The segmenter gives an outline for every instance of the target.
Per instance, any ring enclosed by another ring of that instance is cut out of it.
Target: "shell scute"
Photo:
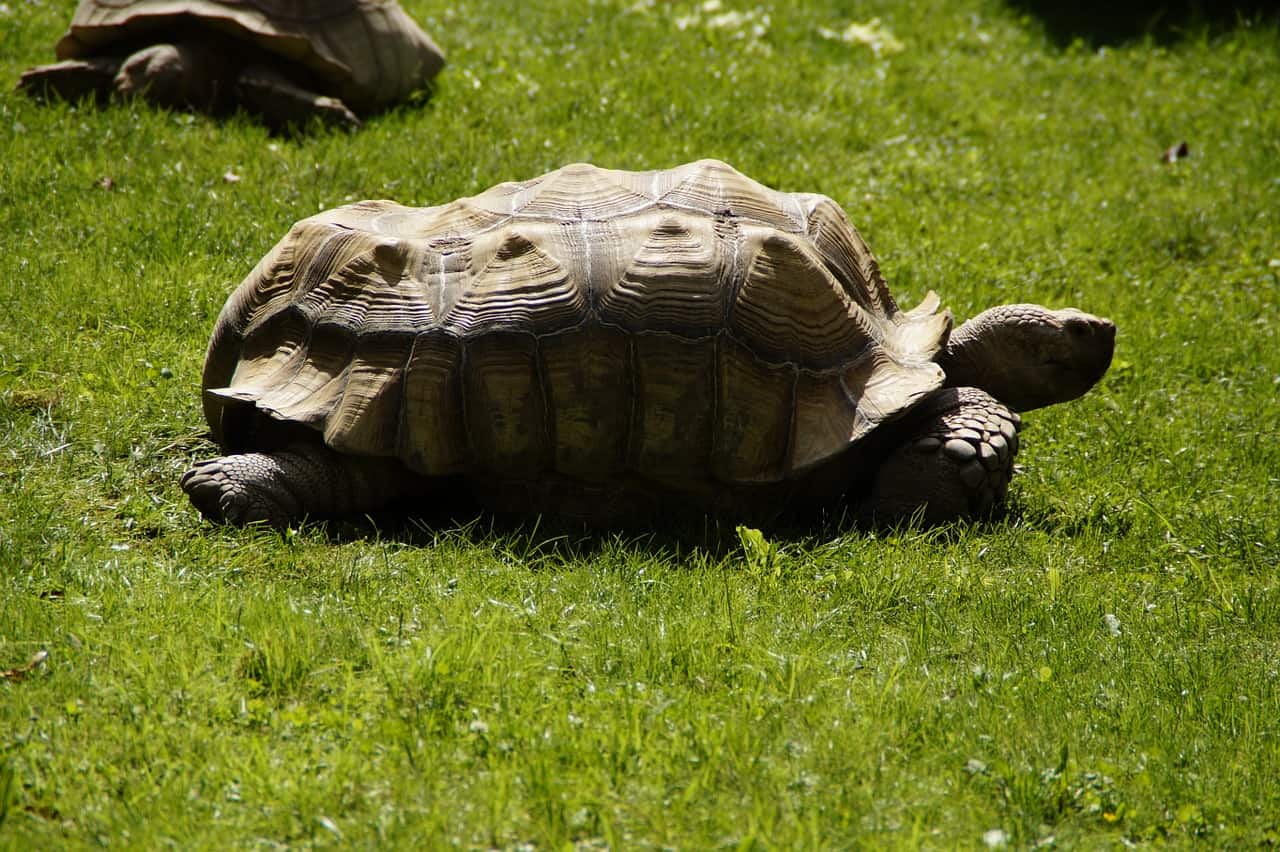
[[[543,218],[561,221],[588,221],[614,217],[647,207],[652,203],[651,199],[614,179],[612,174],[585,164],[575,164],[564,168],[524,187],[510,197],[511,213],[522,218]]]
[[[538,343],[541,371],[546,393],[551,433],[554,437],[554,468],[558,473],[584,480],[605,480],[625,470],[625,454],[631,426],[629,345],[627,336],[621,330],[596,326],[575,329],[541,338]]]
[[[763,231],[755,236],[757,248],[751,259],[730,315],[729,325],[757,352],[775,362],[794,361],[809,366],[827,367],[855,358],[875,340],[872,321],[862,319],[841,287],[806,242],[792,235]]]
[[[769,363],[759,358],[752,350],[728,336],[722,336],[717,356],[715,444],[709,467],[716,477],[725,482],[774,482],[784,479],[788,473],[786,462],[791,441],[796,371],[795,365]]]
[[[816,252],[843,287],[850,300],[873,315],[892,316],[897,313],[898,307],[886,286],[876,261],[866,244],[851,224],[843,209],[830,199],[822,196],[816,196],[806,221],[806,233]]]
[[[814,374],[802,371],[798,376],[795,394],[793,438],[790,450],[788,469],[792,471],[804,471],[840,452],[867,430],[867,418],[859,412],[858,400],[849,396],[838,373]]]
[[[678,481],[688,477],[689,471],[705,469],[712,447],[715,427],[714,412],[706,402],[715,398],[716,388],[715,362],[716,350],[714,339],[690,340],[661,333],[640,333],[632,337],[634,356],[633,426],[628,451],[629,466],[659,481]]]
[[[792,194],[779,192],[759,184],[727,164],[716,160],[702,160],[671,170],[669,180],[673,185],[658,194],[659,204],[720,216],[741,218],[773,227],[786,232],[796,232],[803,229],[804,222],[802,210]]]
[[[327,444],[337,450],[361,455],[382,456],[394,455],[398,448],[398,429],[403,398],[404,370],[412,351],[414,341],[411,336],[396,335],[369,335],[358,339],[341,393],[324,422],[323,433]]]
[[[631,331],[665,331],[687,337],[703,337],[716,333],[723,324],[726,290],[723,284],[727,274],[723,243],[714,222],[699,218],[664,215],[657,222],[616,282],[600,297],[599,312],[601,320]]]
[[[470,446],[464,419],[462,367],[463,347],[459,339],[442,329],[417,335],[405,367],[402,386],[403,400],[397,423],[397,445],[395,453],[410,469],[429,476],[443,476],[462,472],[474,464],[475,456]]]
[[[494,332],[466,341],[462,373],[463,416],[468,437],[481,470],[512,477],[531,476],[547,469],[551,448],[547,426],[546,403],[537,366],[537,340],[531,333]]]
[[[315,426],[319,430],[342,395],[356,346],[356,338],[346,329],[338,325],[322,324],[312,327],[304,350],[300,349],[301,359],[291,362],[290,366],[296,365],[287,379],[282,375],[258,396],[257,406],[276,418]],[[238,384],[233,376],[232,387]]]
[[[584,312],[585,298],[583,290],[568,270],[546,251],[518,229],[512,228],[502,233],[500,242],[493,246],[493,254],[475,273],[444,319],[449,328],[463,336],[500,329],[547,333],[576,323]],[[478,250],[473,258],[473,265],[484,253]]]

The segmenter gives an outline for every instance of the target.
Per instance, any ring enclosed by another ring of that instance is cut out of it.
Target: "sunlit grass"
[[[628,2],[406,3],[452,60],[433,98],[373,119],[359,134],[276,139],[245,118],[223,123],[139,107],[39,106],[0,94],[0,758],[0,847],[221,847],[289,844],[587,847],[1107,846],[1129,841],[1247,847],[1280,839],[1280,587],[1280,226],[1280,38],[1274,25],[1194,24],[1126,40],[1047,26],[1028,3],[705,4]],[[548,523],[450,522],[317,526],[287,533],[209,528],[188,506],[176,480],[192,459],[209,453],[197,398],[204,343],[226,293],[298,217],[361,197],[431,205],[580,159],[620,168],[656,168],[716,155],[778,188],[829,193],[850,212],[904,303],[935,287],[960,317],[1006,300],[1069,304],[1112,317],[1121,328],[1115,367],[1086,399],[1030,415],[1007,519],[934,531],[830,529],[797,537],[712,530],[705,544],[629,531],[589,536]],[[48,59],[74,4],[8,3],[0,82]],[[873,19],[903,47],[898,52],[823,36]],[[1160,154],[1183,139],[1191,156],[1166,164]]]

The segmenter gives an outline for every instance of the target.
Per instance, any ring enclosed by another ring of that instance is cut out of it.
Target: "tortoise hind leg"
[[[282,130],[291,126],[303,128],[313,119],[318,119],[322,124],[353,130],[360,126],[360,121],[341,100],[321,95],[296,85],[277,70],[263,65],[250,65],[241,71],[236,81],[236,95],[241,104],[261,117],[273,129]]]
[[[93,57],[84,59],[73,59],[29,69],[22,74],[16,88],[36,99],[46,99],[51,96],[74,103],[87,96],[93,95],[98,101],[105,101],[114,90],[114,80],[120,65],[120,59],[115,57]]]
[[[878,471],[872,493],[862,512],[879,520],[907,519],[920,512],[925,523],[939,523],[958,518],[986,515],[1003,502],[1017,453],[1020,417],[982,390],[966,387],[940,390],[923,403],[915,419],[914,436],[892,452]]]
[[[266,453],[253,452],[229,455],[202,461],[184,474],[180,484],[198,510],[211,521],[238,524],[260,521],[276,526],[284,526],[308,516],[328,517],[357,515],[384,507],[399,498],[425,493],[428,481],[392,459],[345,455],[318,444],[295,444],[283,450]]]

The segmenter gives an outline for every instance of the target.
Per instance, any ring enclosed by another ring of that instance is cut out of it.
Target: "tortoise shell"
[[[400,99],[429,81],[444,64],[443,54],[429,36],[392,0],[80,0],[69,29],[56,46],[58,59],[84,58],[110,51],[115,45],[136,44],[155,33],[194,25],[227,34],[306,68],[334,94],[357,112],[368,112]]]
[[[901,311],[885,286],[873,256],[837,204],[823,195],[777,192],[712,159],[661,171],[625,172],[576,163],[527,182],[506,183],[440,207],[416,208],[372,200],[325,212],[297,223],[231,295],[216,324],[204,369],[205,413],[217,439],[227,448],[252,448],[251,420],[229,414],[245,409],[313,429],[338,452],[395,457],[417,473],[500,483],[556,478],[581,484],[640,480],[677,493],[706,494],[729,487],[795,480],[834,458],[944,382],[934,358],[952,323],[932,293],[913,311]]]

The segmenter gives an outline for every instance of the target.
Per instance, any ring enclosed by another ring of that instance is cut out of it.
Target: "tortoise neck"
[[[952,332],[945,347],[938,355],[937,359],[946,376],[945,387],[977,387],[986,390],[986,385],[989,381],[988,369],[991,359],[988,352],[990,337],[984,333],[992,321],[988,311],[964,323]]]
[[[1027,325],[1027,318],[1035,311],[1045,311],[1037,306],[1012,304],[997,306],[984,311],[956,328],[938,359],[946,374],[945,387],[975,387],[1020,411],[1048,403],[1028,404],[1027,383],[1036,383],[1037,376],[1027,368],[1026,355],[1017,344],[1019,324]]]

